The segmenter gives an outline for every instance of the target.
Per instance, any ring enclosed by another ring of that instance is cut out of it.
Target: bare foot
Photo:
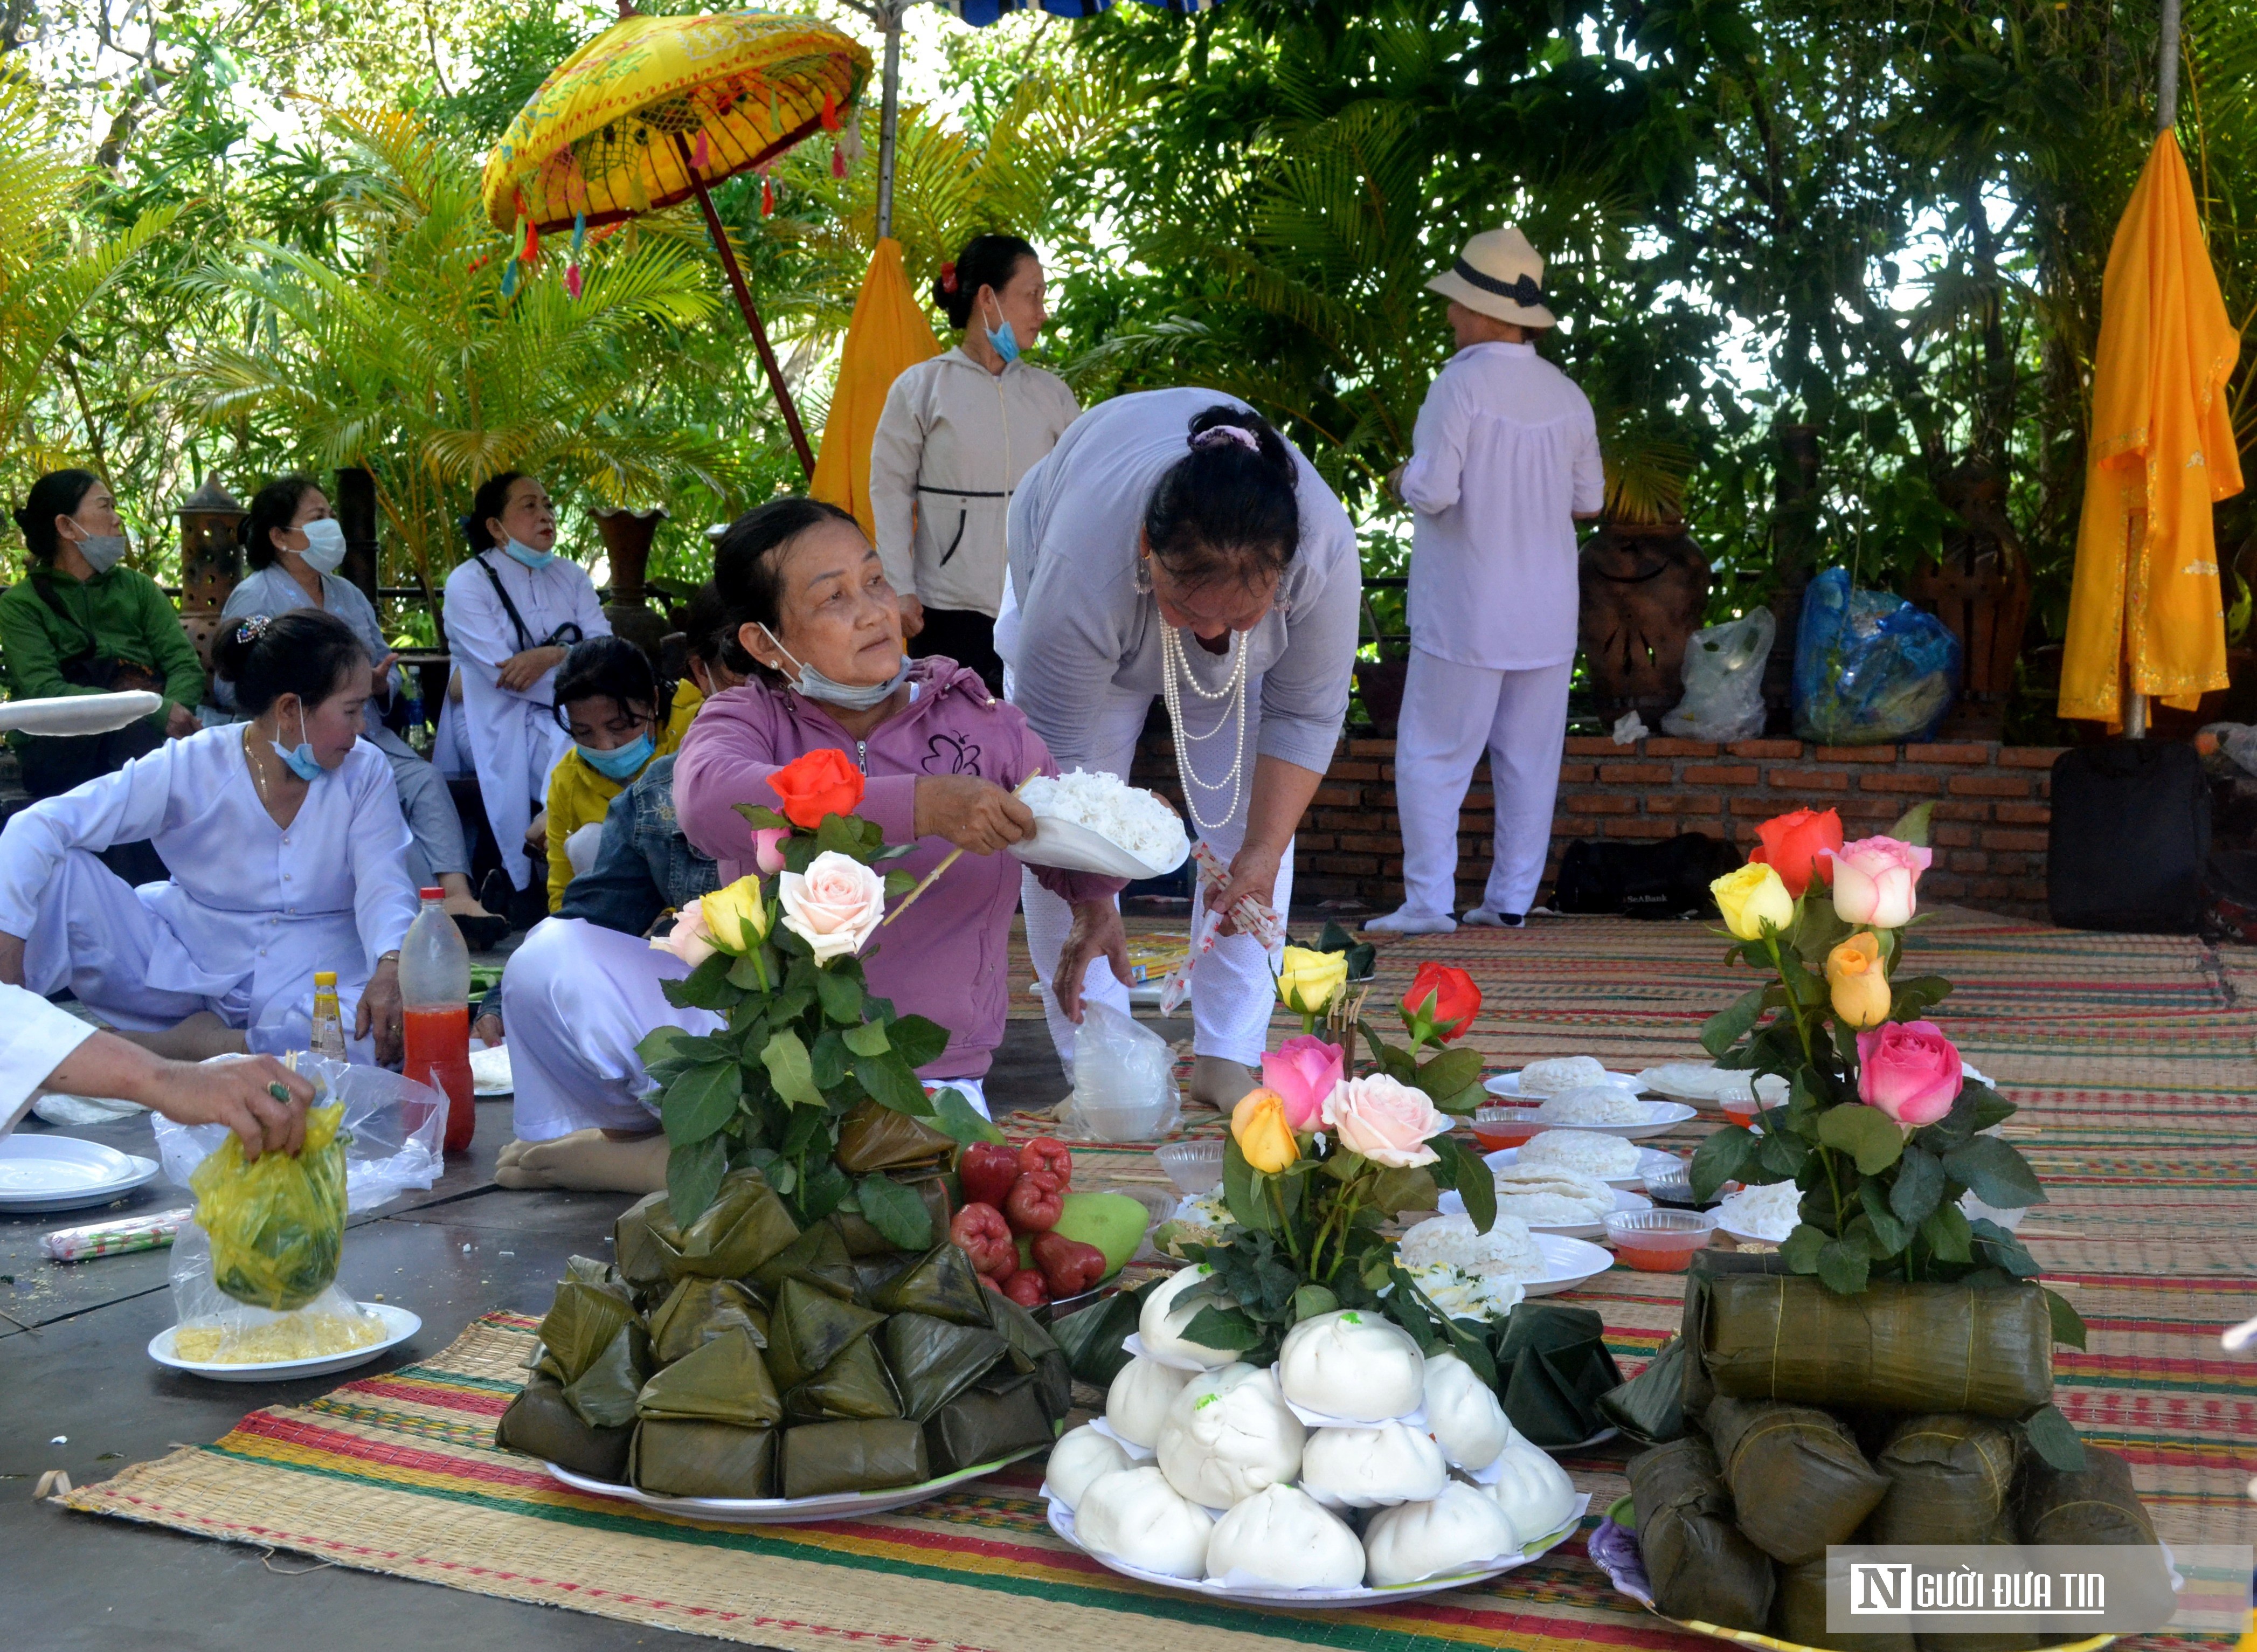
[[[1219,1057],[1201,1055],[1194,1058],[1189,1087],[1191,1098],[1228,1114],[1259,1081],[1257,1076],[1243,1064]]]
[[[168,1030],[152,1032],[118,1031],[117,1035],[167,1060],[198,1061],[219,1055],[249,1053],[244,1033],[229,1027],[217,1015],[209,1011],[200,1011]]]
[[[664,1190],[669,1145],[663,1133],[616,1141],[599,1130],[584,1130],[550,1141],[534,1143],[513,1141],[505,1145],[497,1161],[495,1181],[500,1187],[518,1190],[548,1188],[643,1194]]]

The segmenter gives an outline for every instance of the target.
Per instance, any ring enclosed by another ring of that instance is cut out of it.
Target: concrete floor
[[[628,1627],[604,1619],[504,1601],[72,1513],[31,1500],[38,1475],[56,1467],[82,1485],[183,1443],[215,1442],[253,1408],[308,1400],[349,1379],[334,1376],[294,1384],[226,1386],[170,1372],[146,1358],[145,1344],[172,1322],[165,1250],[58,1266],[38,1252],[39,1235],[104,1214],[0,1217],[0,1568],[8,1578],[5,1645],[36,1652],[272,1648],[379,1652],[447,1644],[558,1652],[706,1639]],[[598,1255],[624,1200],[618,1195],[504,1192],[491,1185],[492,1159],[509,1133],[507,1102],[481,1103],[474,1149],[432,1188],[356,1220],[339,1280],[357,1298],[382,1295],[421,1315],[423,1331],[355,1377],[410,1363],[445,1347],[476,1315],[499,1307],[541,1314],[570,1254]],[[1040,1021],[1012,1021],[988,1084],[998,1111],[1051,1105],[1067,1089]],[[145,1119],[67,1132],[147,1155],[153,1152]],[[166,1209],[187,1202],[185,1192],[159,1181],[110,1210]],[[1189,1036],[1188,1019],[1150,1024],[1170,1039]]]

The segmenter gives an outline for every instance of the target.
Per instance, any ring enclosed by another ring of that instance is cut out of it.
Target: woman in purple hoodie
[[[693,847],[717,860],[723,885],[756,870],[752,831],[735,805],[781,805],[767,776],[818,746],[842,751],[868,778],[860,813],[915,852],[888,867],[921,878],[955,847],[967,852],[863,954],[869,989],[950,1031],[947,1049],[919,1073],[930,1088],[955,1087],[984,1110],[983,1081],[1008,1018],[1009,932],[1021,888],[1020,863],[1001,851],[1035,832],[1033,815],[1011,792],[1029,775],[1059,771],[1017,707],[993,698],[978,675],[942,656],[905,660],[899,606],[877,554],[848,514],[819,501],[784,497],[739,517],[717,546],[714,576],[732,635],[730,664],[752,678],[707,700],[682,744],[674,775],[677,821]],[[555,1021],[572,1029],[571,1047],[544,1057],[581,1069],[585,1108],[568,1152],[548,1156],[573,1166],[552,1184],[651,1191],[663,1186],[665,1149],[634,1043],[661,1024],[711,1033],[718,1017],[666,1004],[660,982],[688,973],[679,961],[634,939],[591,931],[588,951],[554,984],[575,1001]],[[1072,904],[1078,925],[1127,982],[1126,944],[1114,902],[1121,880],[1036,868],[1042,886]]]

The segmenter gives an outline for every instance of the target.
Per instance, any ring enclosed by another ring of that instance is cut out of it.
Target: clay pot
[[[1682,663],[1688,640],[1703,621],[1710,569],[1682,523],[1640,524],[1610,521],[1584,546],[1580,556],[1580,639],[1584,653],[1588,682],[1601,713],[1610,719],[1633,708],[1650,722],[1676,705],[1682,694]]]

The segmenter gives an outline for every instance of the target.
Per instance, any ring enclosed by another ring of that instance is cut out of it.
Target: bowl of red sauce
[[[1659,1207],[1651,1209],[1615,1212],[1607,1218],[1607,1237],[1623,1265],[1638,1271],[1659,1273],[1687,1271],[1693,1255],[1708,1245],[1717,1222],[1713,1214]]]
[[[1473,1117],[1472,1128],[1476,1142],[1488,1152],[1521,1145],[1546,1127],[1538,1119],[1538,1108],[1531,1107],[1486,1106],[1478,1110]]]

